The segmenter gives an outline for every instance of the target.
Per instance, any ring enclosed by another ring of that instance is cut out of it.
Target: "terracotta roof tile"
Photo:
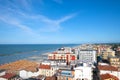
[[[7,73],[4,75],[0,77],[4,78],[9,79],[15,76],[16,75],[11,73]]]
[[[26,60],[20,60],[18,61],[17,61],[6,64],[0,66],[0,69],[6,69],[8,73],[9,72],[13,72],[17,71],[28,68],[28,67],[32,67],[35,68],[39,66],[40,65],[35,62],[30,61]]]
[[[55,76],[51,77],[46,77],[45,80],[57,80]]]
[[[39,68],[42,69],[51,69],[51,66],[49,65],[40,65]]]
[[[105,70],[114,71],[118,71],[118,68],[113,66],[106,65],[102,66],[104,65],[100,65],[98,66],[99,70]]]
[[[107,73],[108,74],[104,74],[100,75],[101,80],[103,80],[112,78],[114,80],[120,80],[115,76],[111,75]]]

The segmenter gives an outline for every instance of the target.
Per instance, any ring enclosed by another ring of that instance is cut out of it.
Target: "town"
[[[72,47],[64,47],[60,48],[55,51],[49,53],[45,55],[42,55],[42,57],[39,57],[39,56],[30,60],[21,60],[13,62],[0,65],[0,80],[120,80],[120,46],[111,45],[107,44],[84,44],[77,46],[70,48]]]

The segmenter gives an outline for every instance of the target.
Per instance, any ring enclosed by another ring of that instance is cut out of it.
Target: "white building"
[[[65,61],[63,60],[47,60],[40,63],[43,65],[48,65],[55,66],[57,65],[60,66],[58,65],[62,66],[66,66],[67,65]]]
[[[72,51],[71,47],[64,47],[59,49],[55,52],[60,53],[72,53]]]
[[[92,70],[93,70],[91,66],[88,66],[84,64],[83,66],[79,66],[75,68],[74,67],[75,73],[75,80],[92,80],[93,78],[92,77],[92,73],[93,75]]]
[[[19,76],[23,79],[27,79],[32,77],[36,77],[40,75],[40,72],[39,71],[35,72],[23,70],[19,71]]]
[[[1,76],[5,75],[6,71],[2,69],[1,71],[0,69],[0,76]]]
[[[92,50],[80,50],[79,53],[79,58],[80,62],[82,62],[89,63],[87,62],[92,63],[96,62],[96,51]]]

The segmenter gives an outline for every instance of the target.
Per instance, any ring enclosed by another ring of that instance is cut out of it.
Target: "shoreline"
[[[57,49],[61,47],[59,46],[60,47],[56,46],[56,48],[51,48],[51,50],[47,50],[39,51],[35,50],[32,52],[23,52],[26,54],[21,53],[23,54],[17,54],[9,56],[6,56],[2,57],[1,55],[0,60],[1,58],[0,66],[3,65],[11,63],[16,61],[23,60],[36,61],[37,62],[47,59],[47,55],[52,52],[53,52]],[[71,47],[72,48],[77,46],[79,45],[73,45],[71,46],[60,46],[63,47]],[[3,61],[3,62],[2,63],[2,61]]]
[[[45,57],[44,56],[48,57],[46,56],[51,52],[47,52],[45,53],[41,53],[40,55],[36,55],[30,56],[26,58],[20,59],[13,61],[11,61],[7,63],[0,64],[0,66],[3,65],[9,64],[17,61],[23,60],[34,61],[35,62],[34,58],[35,59],[39,59],[39,61],[42,61],[44,57],[45,60]]]

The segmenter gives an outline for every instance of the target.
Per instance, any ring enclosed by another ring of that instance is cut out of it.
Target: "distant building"
[[[120,51],[120,46],[118,46],[117,51]]]
[[[44,65],[48,65],[55,66],[53,65],[62,66],[66,66],[67,64],[66,65],[66,60],[46,60],[40,63]]]
[[[65,60],[68,65],[71,61],[77,60],[77,58],[76,54],[70,53],[62,53],[54,52],[50,54],[48,54],[48,59],[51,60]]]
[[[80,50],[79,53],[79,60],[82,62],[88,63],[92,63],[96,62],[96,51],[92,50]]]
[[[115,51],[111,50],[112,49],[107,49],[107,50],[102,52],[102,57],[104,60],[108,60],[109,57],[115,57]]]

